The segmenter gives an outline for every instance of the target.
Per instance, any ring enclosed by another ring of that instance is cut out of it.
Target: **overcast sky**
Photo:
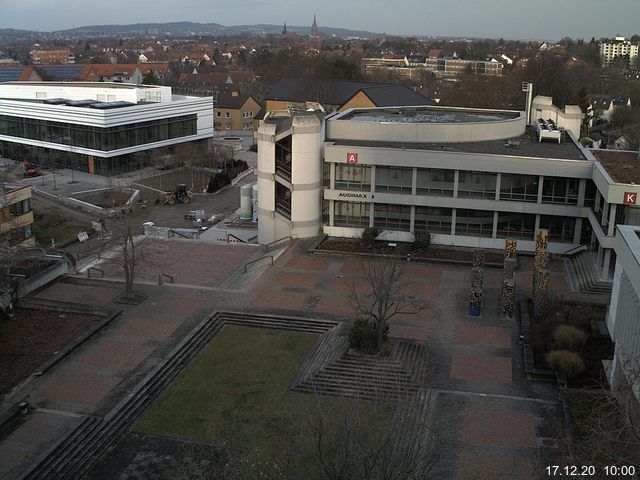
[[[0,0],[0,28],[31,29],[49,31],[89,25],[180,21],[213,22],[225,25],[256,24],[261,23],[299,25],[310,25],[315,11],[319,26],[340,27],[404,35],[425,35],[558,40],[566,35],[574,38],[609,37],[619,34],[627,36],[640,32],[640,0],[394,0],[170,0]]]

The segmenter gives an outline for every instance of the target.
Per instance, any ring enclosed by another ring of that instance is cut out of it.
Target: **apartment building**
[[[32,233],[32,225],[34,220],[31,208],[31,187],[27,185],[7,184],[0,184],[0,258],[7,256],[19,249],[29,247],[35,246],[35,240]]]
[[[623,36],[618,36],[611,40],[605,41],[600,44],[600,53],[602,65],[606,67],[611,65],[617,57],[626,61],[628,67],[633,67],[637,65],[639,47],[638,44],[634,44],[627,40]]]
[[[254,118],[261,109],[260,105],[251,95],[240,95],[237,91],[230,94],[219,94],[215,112],[214,126],[216,131],[252,131],[254,127]]]

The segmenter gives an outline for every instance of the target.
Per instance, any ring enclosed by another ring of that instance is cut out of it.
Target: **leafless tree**
[[[364,263],[362,268],[365,284],[364,289],[355,282],[349,283],[349,299],[359,319],[364,322],[375,331],[376,339],[376,346],[380,347],[385,341],[388,332],[390,320],[398,314],[417,314],[427,306],[417,299],[412,285],[403,279],[404,268],[402,262],[391,260],[377,260],[370,262]]]

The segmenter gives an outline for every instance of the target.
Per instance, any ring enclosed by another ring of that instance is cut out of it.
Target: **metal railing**
[[[285,237],[280,238],[269,243],[264,245],[264,249],[265,253],[270,251],[271,250],[276,248],[279,243],[286,241],[291,241],[293,237],[289,236],[285,236]]]
[[[91,272],[94,271],[99,273],[99,277],[102,278],[104,278],[104,270],[94,267],[89,267],[87,270],[87,277],[88,279],[92,278]]]
[[[247,273],[248,269],[248,266],[256,263],[260,261],[265,259],[269,259],[271,265],[275,264],[274,263],[274,259],[272,255],[267,255],[265,256],[264,256],[246,263],[244,266],[244,273]]]

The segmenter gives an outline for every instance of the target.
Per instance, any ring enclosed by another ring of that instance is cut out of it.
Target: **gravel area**
[[[41,364],[55,353],[63,348],[97,322],[103,320],[103,316],[80,313],[63,312],[50,310],[16,308],[14,319],[0,321],[0,394],[3,394],[31,373]]]

